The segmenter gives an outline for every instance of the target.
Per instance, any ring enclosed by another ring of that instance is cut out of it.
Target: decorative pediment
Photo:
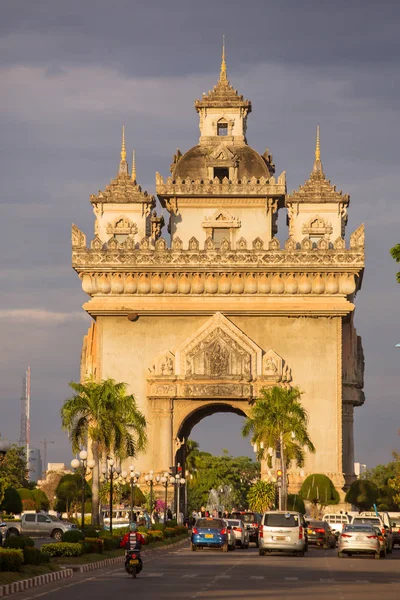
[[[175,358],[174,354],[169,351],[165,350],[157,357],[154,364],[152,369],[150,369],[151,373],[157,377],[170,377],[175,375]]]
[[[79,229],[74,223],[72,226],[72,248],[85,248],[86,246],[86,238],[85,234],[81,231]]]
[[[237,157],[226,145],[220,144],[206,159],[207,166],[230,166],[234,167],[237,163]]]
[[[244,379],[249,380],[261,375],[262,352],[260,347],[256,344],[227,318],[222,313],[217,313],[208,321],[192,336],[183,343],[176,351],[176,371],[179,376],[188,379]]]
[[[357,249],[364,249],[365,245],[365,235],[364,224],[362,224],[351,234],[350,239],[350,249],[354,250]]]
[[[239,219],[231,214],[230,212],[225,209],[219,209],[213,213],[215,214],[205,218],[202,224],[203,228],[207,229],[222,228],[237,228],[241,227],[241,223]]]
[[[333,231],[333,227],[332,227],[331,223],[320,217],[319,215],[315,215],[309,219],[309,221],[304,224],[302,228],[302,233],[309,235],[331,235]]]
[[[137,233],[138,229],[137,225],[125,216],[119,216],[116,220],[112,222],[107,224],[106,229],[106,233],[112,235],[133,235]]]

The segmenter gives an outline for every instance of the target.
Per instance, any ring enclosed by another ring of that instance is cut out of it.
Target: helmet
[[[137,528],[137,524],[135,522],[131,522],[129,525],[129,528],[131,532],[136,532]]]

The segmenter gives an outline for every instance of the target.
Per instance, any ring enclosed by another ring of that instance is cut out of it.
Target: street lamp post
[[[161,478],[160,481],[164,488],[165,488],[164,507],[164,526],[167,520],[167,512],[168,490],[168,486],[169,484],[174,485],[175,481],[174,477],[170,477],[169,473],[165,472]]]
[[[135,469],[133,465],[130,465],[130,473],[129,477],[130,483],[131,501],[130,512],[130,522],[133,522],[133,517],[134,497],[135,493],[134,495],[136,485],[141,475],[140,471],[135,472]],[[123,479],[126,479],[127,475],[125,471],[122,474]]]
[[[159,483],[161,479],[161,478],[158,474],[155,478],[154,475],[154,471],[152,470],[148,473],[150,474],[145,475],[145,481],[148,486],[149,486],[150,490],[150,496],[149,500],[150,508],[150,526],[151,524],[151,517],[153,510],[153,490],[154,482]]]
[[[85,492],[86,474],[89,474],[95,466],[95,460],[87,460],[87,451],[83,450],[79,454],[79,459],[76,458],[71,461],[71,467],[75,470],[81,467],[82,486],[81,509],[81,528],[84,532],[84,521],[85,509],[84,511],[85,503]]]
[[[177,524],[180,525],[180,486],[186,483],[185,478],[181,478],[181,476],[178,472],[175,476],[175,480],[177,495],[177,515],[176,513],[177,520]]]
[[[108,463],[109,467],[107,470],[107,464],[102,465],[102,474],[106,477],[108,476],[110,484],[110,500],[109,504],[110,520],[110,533],[112,533],[112,523],[113,501],[113,484],[114,474],[121,475],[121,466],[114,466],[114,461],[112,458],[108,458]]]

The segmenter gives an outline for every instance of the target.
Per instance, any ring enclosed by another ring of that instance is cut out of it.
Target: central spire
[[[121,158],[119,166],[119,174],[128,174],[128,165],[126,159],[125,135],[125,128],[126,127],[122,126],[122,140],[120,158]]]
[[[322,164],[321,160],[320,141],[320,128],[318,124],[317,127],[316,140],[315,157],[312,174],[319,176],[324,176]]]
[[[222,56],[220,73],[220,77],[219,81],[222,82],[226,82],[227,80],[227,72],[225,56],[225,36],[223,35]]]

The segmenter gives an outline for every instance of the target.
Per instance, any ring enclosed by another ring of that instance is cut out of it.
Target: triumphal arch
[[[307,456],[304,470],[291,469],[290,484],[296,491],[304,476],[315,472],[328,474],[340,489],[353,479],[353,409],[364,402],[362,345],[353,325],[355,295],[361,286],[364,263],[364,230],[362,225],[344,242],[349,196],[339,191],[324,177],[318,135],[312,172],[303,186],[287,196],[285,171],[276,176],[272,154],[267,150],[261,155],[247,144],[246,127],[252,104],[230,86],[223,57],[219,79],[214,89],[195,102],[200,128],[199,143],[183,154],[178,150],[174,156],[169,178],[156,173],[156,192],[162,208],[157,215],[155,197],[142,190],[136,179],[135,160],[128,171],[124,136],[117,176],[106,188],[89,198],[95,215],[94,236],[87,247],[85,235],[74,225],[72,231],[72,263],[89,298],[83,308],[94,318],[83,345],[81,375],[127,382],[148,420],[149,448],[135,462],[141,470],[166,471],[185,450],[180,447],[194,425],[207,415],[226,411],[245,415],[262,386],[299,386],[304,393],[302,400],[310,416],[309,431],[317,453]],[[276,238],[278,210],[287,209],[288,230],[284,244]]]

